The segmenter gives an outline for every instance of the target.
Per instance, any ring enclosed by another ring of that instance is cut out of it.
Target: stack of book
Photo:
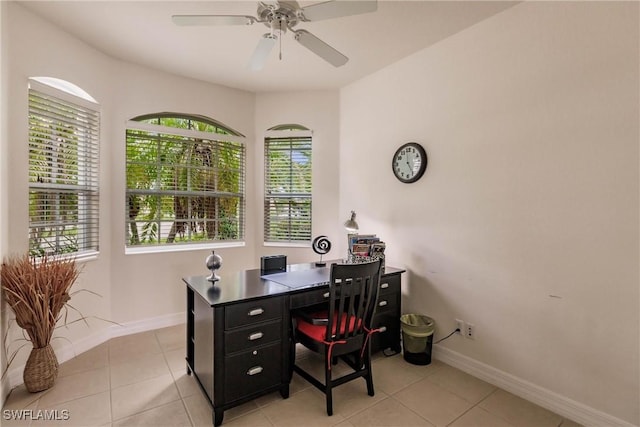
[[[349,257],[348,262],[355,263],[369,262],[378,259],[382,259],[382,268],[384,272],[384,253],[386,245],[380,238],[375,235],[354,235],[349,235]]]

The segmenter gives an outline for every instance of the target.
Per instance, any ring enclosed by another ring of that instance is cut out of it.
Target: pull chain
[[[283,36],[282,29],[282,20],[279,20],[280,31],[279,44],[279,60],[282,60],[282,34]]]

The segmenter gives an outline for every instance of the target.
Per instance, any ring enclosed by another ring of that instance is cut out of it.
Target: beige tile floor
[[[212,421],[210,408],[192,377],[185,375],[185,338],[184,325],[171,327],[113,339],[62,364],[56,384],[45,392],[30,394],[21,385],[11,392],[3,409],[2,426],[158,426],[210,426]],[[368,397],[364,381],[356,380],[334,389],[334,416],[328,417],[325,411],[324,395],[295,374],[291,386],[290,397],[285,400],[276,392],[225,412],[224,426],[436,426],[539,427],[554,426],[571,427],[577,424],[445,364],[434,360],[428,367],[407,364],[400,355],[385,357],[379,354],[373,361],[375,397]],[[313,354],[301,351],[298,356],[308,369],[322,369],[321,360]],[[6,410],[18,410],[31,420],[8,420]],[[45,409],[58,416],[58,421],[35,420]]]

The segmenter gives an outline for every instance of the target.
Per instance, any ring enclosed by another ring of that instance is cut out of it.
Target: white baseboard
[[[113,325],[70,343],[66,344],[62,347],[54,349],[59,363],[62,363],[113,338],[166,327],[182,324],[186,322],[186,314],[182,312],[129,322],[118,325]],[[3,379],[2,390],[10,390],[23,383],[23,378],[24,364],[12,368]],[[7,396],[1,396],[2,406]]]
[[[604,427],[637,427],[630,423],[578,402],[522,379],[502,371],[442,346],[435,345],[433,351],[434,358],[459,369],[498,387],[585,426]]]
[[[128,335],[136,333],[178,325],[186,322],[186,312],[181,312],[136,321],[128,322],[121,325],[114,325],[110,326],[110,338],[114,338],[120,336]]]

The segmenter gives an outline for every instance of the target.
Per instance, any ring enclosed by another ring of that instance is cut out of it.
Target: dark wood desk
[[[291,325],[290,310],[321,303],[328,298],[328,283],[309,283],[309,275],[329,278],[330,261],[325,268],[316,268],[313,263],[287,266],[287,272],[263,277],[259,269],[249,270],[237,273],[221,273],[221,280],[212,285],[204,275],[182,278],[187,286],[187,374],[193,374],[212,406],[214,426],[222,424],[224,411],[271,392],[279,391],[284,399],[289,396],[290,371]],[[400,353],[401,274],[404,270],[387,266],[381,280],[381,286],[374,326],[383,328],[384,332],[375,335],[372,341],[372,352],[388,348]]]

